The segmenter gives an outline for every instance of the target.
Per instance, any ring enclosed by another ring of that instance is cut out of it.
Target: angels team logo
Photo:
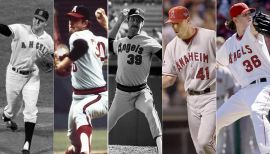
[[[74,7],[71,12],[77,12],[77,6],[74,6]]]
[[[175,14],[174,11],[171,11],[169,16],[171,17],[169,18],[175,18]]]

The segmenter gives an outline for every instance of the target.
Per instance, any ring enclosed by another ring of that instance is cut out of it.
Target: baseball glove
[[[254,15],[253,20],[253,25],[256,30],[257,31],[262,34],[266,36],[270,37],[270,16],[261,12],[258,12]]]
[[[47,73],[52,71],[54,66],[53,64],[54,64],[53,54],[47,54],[43,56],[42,57],[37,59],[36,62],[36,63],[39,68],[40,69],[45,72]]]

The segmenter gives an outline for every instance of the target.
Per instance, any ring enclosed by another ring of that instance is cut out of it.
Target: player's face
[[[69,31],[71,34],[77,31],[81,31],[87,28],[88,24],[88,22],[89,21],[78,18],[72,18],[72,16],[69,20]]]
[[[174,31],[179,38],[183,38],[183,35],[184,37],[188,29],[188,24],[187,20],[183,20],[177,23],[172,23],[172,27]]]
[[[249,10],[247,13],[243,14],[240,15],[236,17],[235,23],[239,23],[236,25],[240,25],[240,26],[245,28],[246,27],[252,23],[252,14]]]
[[[136,32],[140,31],[141,27],[142,29],[143,23],[143,19],[139,16],[131,16],[130,18],[129,16],[128,24],[129,30]]]
[[[33,29],[37,30],[42,29],[47,25],[47,22],[41,19],[34,17],[32,21],[32,25]]]

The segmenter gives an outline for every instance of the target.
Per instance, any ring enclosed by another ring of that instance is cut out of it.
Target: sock
[[[27,148],[26,145],[27,144],[28,144],[28,149],[25,150],[30,150],[31,143],[34,130],[35,126],[35,123],[27,122],[25,122],[25,143],[24,141],[25,145],[24,143],[24,148]]]
[[[92,127],[88,125],[82,125],[84,126],[80,126],[77,130],[77,134],[80,139],[81,143],[81,152],[88,152],[88,150],[90,154],[90,146],[89,148],[90,141],[89,143],[90,136],[92,132]]]

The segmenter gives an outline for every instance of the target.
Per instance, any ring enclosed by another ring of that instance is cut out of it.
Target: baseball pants
[[[198,154],[216,154],[215,145],[216,139],[215,141],[216,117],[216,92],[210,92],[210,93],[199,95],[189,95],[188,94],[187,99],[188,119],[189,127],[192,139],[195,147]]]
[[[270,107],[270,87],[269,82],[253,84],[239,90],[236,94],[231,97],[218,109],[217,114],[217,133],[219,133],[220,129],[231,124],[237,120],[245,116],[250,115],[253,125],[255,132],[256,139],[261,153],[265,154],[269,153],[270,149],[270,125],[267,117]]]
[[[28,75],[23,75],[16,72],[12,70],[12,66],[8,65],[7,69],[6,78],[6,87],[7,105],[4,109],[4,114],[5,114],[7,118],[15,118],[17,115],[19,110],[22,105],[22,102],[24,102],[25,108],[23,109],[24,121],[25,122],[27,122],[36,123],[38,110],[36,104],[37,104],[40,86],[40,81],[39,72],[38,68],[33,72]]]
[[[109,110],[109,131],[114,127],[119,119],[127,113],[135,109],[135,108],[142,112],[145,116],[149,124],[150,130],[153,138],[155,138],[162,135],[161,126],[161,124],[156,110],[153,103],[153,98],[152,93],[149,87],[147,87],[140,91],[134,92],[127,92],[120,90],[116,88],[115,96],[111,106]]]
[[[76,135],[76,131],[79,127],[84,125],[88,125],[92,127],[91,119],[92,121],[92,119],[101,117],[107,114],[108,108],[108,92],[106,91],[107,92],[102,92],[98,94],[82,95],[77,95],[73,94],[73,100],[69,111],[68,124],[68,135],[73,145],[78,145],[79,141]]]

